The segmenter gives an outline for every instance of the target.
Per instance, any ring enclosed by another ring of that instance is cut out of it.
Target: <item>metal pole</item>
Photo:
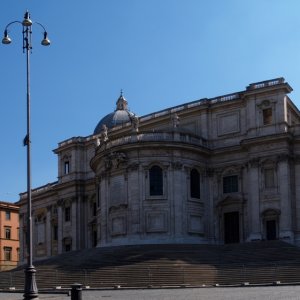
[[[35,276],[36,271],[33,265],[32,244],[32,219],[31,178],[31,143],[30,120],[30,62],[31,40],[31,26],[24,28],[24,46],[26,50],[26,69],[27,71],[26,75],[27,81],[27,134],[24,141],[27,148],[27,194],[28,208],[27,231],[27,237],[28,259],[28,264],[25,270],[25,279],[24,298],[25,300],[34,299],[38,299],[38,293]]]
[[[30,55],[32,47],[31,43],[32,27],[33,24],[36,24],[43,28],[44,32],[44,37],[41,43],[44,46],[49,46],[50,44],[45,27],[40,23],[31,21],[29,12],[27,10],[24,16],[24,20],[22,22],[18,21],[14,21],[9,23],[5,28],[2,43],[6,45],[10,44],[12,41],[8,34],[8,27],[13,24],[17,23],[23,25],[23,53],[26,52],[26,68],[27,90],[27,100],[26,104],[27,114],[27,131],[26,136],[24,140],[24,146],[27,146],[27,204],[28,208],[27,213],[27,230],[26,234],[27,246],[27,266],[25,270],[24,298],[25,300],[34,299],[38,299],[38,292],[37,288],[35,274],[36,276],[36,271],[33,265],[33,247],[32,214],[32,205],[31,182],[31,140],[30,117]]]

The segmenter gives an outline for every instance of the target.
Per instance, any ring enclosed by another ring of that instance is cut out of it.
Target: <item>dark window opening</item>
[[[11,261],[12,255],[11,256],[12,252],[12,248],[10,247],[4,247],[4,260],[7,261]]]
[[[11,229],[9,228],[5,228],[5,238],[7,239],[11,239]]]
[[[195,169],[192,169],[190,173],[190,193],[192,198],[195,198],[200,199],[200,176],[199,172]]]
[[[69,161],[65,161],[64,164],[64,174],[69,174],[70,170],[70,165]]]
[[[71,220],[71,212],[70,207],[65,207],[65,221],[67,222]]]
[[[6,220],[10,220],[11,219],[11,215],[10,211],[6,211],[5,214],[6,217],[5,218]]]
[[[239,243],[240,240],[239,235],[239,212],[230,212],[224,214],[224,242],[227,243]]]
[[[58,239],[58,227],[59,226],[55,225],[53,227],[53,240],[57,241]]]
[[[93,247],[96,247],[97,245],[97,232],[95,229],[93,232]]]
[[[266,234],[267,240],[276,240],[277,238],[276,221],[277,220],[267,220],[266,223]]]
[[[234,176],[229,176],[223,177],[223,193],[231,193],[238,192],[238,176],[236,175],[232,175]]]
[[[150,196],[156,196],[163,195],[163,173],[162,169],[158,166],[153,166],[149,171],[150,189]]]
[[[272,124],[272,108],[265,108],[267,109],[263,109],[263,125],[268,125]]]

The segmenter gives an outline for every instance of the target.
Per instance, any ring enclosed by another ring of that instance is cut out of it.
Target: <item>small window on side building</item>
[[[7,220],[11,220],[11,212],[10,211],[6,211],[5,214],[5,219]]]
[[[4,247],[4,260],[7,261],[11,261],[12,257],[12,248],[10,247]]]
[[[5,227],[5,239],[11,239],[11,228]]]

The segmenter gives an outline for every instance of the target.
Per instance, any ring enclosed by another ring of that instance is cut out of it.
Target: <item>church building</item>
[[[127,101],[121,93],[117,101],[115,110],[101,119],[89,137],[73,137],[60,143],[54,151],[58,160],[58,180],[32,190],[33,239],[34,259],[44,259],[64,252],[95,247],[148,244],[210,244],[241,243],[254,241],[279,239],[300,246],[300,184],[300,126],[300,112],[288,95],[293,89],[282,77],[270,80],[249,84],[245,90],[213,98],[205,98],[141,116],[129,111]],[[27,193],[21,193],[20,198],[20,260],[25,263]]]

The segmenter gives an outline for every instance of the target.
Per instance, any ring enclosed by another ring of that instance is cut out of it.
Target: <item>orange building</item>
[[[18,263],[19,259],[19,246],[20,248],[19,239],[19,206],[12,203],[4,202],[0,201],[0,271],[11,269],[16,267]]]

